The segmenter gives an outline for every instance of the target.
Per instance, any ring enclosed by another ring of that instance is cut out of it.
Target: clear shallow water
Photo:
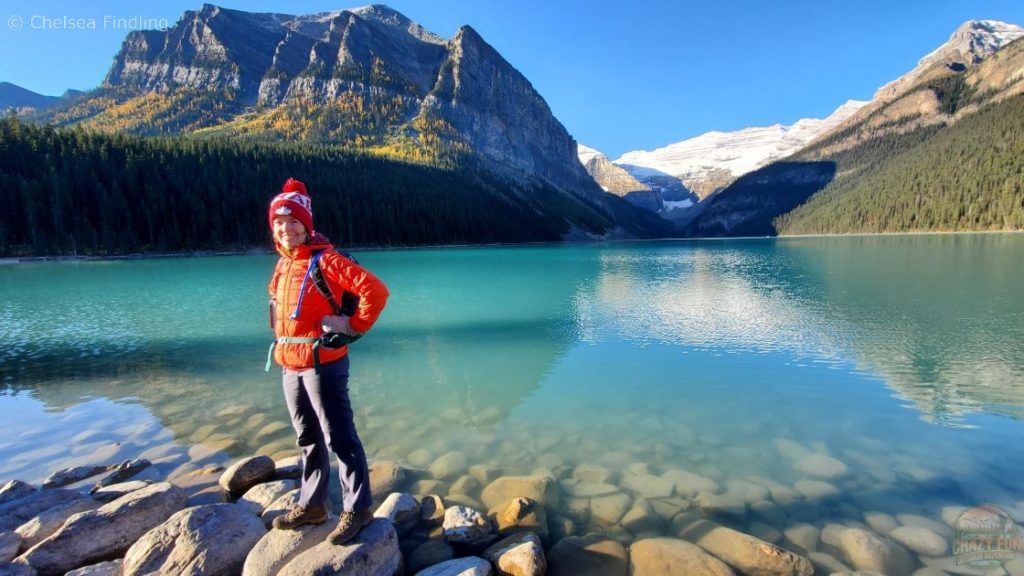
[[[598,462],[624,478],[629,464],[644,463],[655,475],[677,467],[709,477],[725,492],[751,481],[789,486],[813,476],[796,466],[795,451],[829,454],[846,464],[848,472],[830,481],[838,492],[791,513],[786,522],[848,520],[869,509],[939,518],[943,506],[990,502],[1024,513],[1024,311],[1024,235],[950,235],[606,244],[602,245],[359,252],[358,258],[388,282],[394,296],[374,332],[352,348],[352,386],[361,435],[372,457],[428,462],[454,449],[463,452],[469,464],[495,464],[506,474],[528,473],[542,466],[569,477],[577,464]],[[36,263],[0,266],[0,420],[0,477],[38,481],[55,468],[91,459],[98,450],[108,458],[172,453],[171,442],[193,461],[222,461],[251,453],[289,454],[294,446],[276,375],[262,372],[268,341],[265,285],[275,261],[270,255],[133,261]]]

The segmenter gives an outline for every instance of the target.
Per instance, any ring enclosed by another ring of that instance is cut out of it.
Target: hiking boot
[[[315,507],[309,508],[301,506],[293,506],[288,512],[283,515],[277,517],[272,521],[273,528],[291,530],[307,524],[323,524],[328,518],[328,511],[326,506]]]
[[[345,544],[354,538],[364,526],[374,518],[369,508],[359,512],[342,512],[337,526],[328,537],[330,543],[336,545]]]

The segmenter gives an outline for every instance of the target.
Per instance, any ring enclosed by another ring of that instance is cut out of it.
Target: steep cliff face
[[[435,87],[424,101],[420,114],[423,119],[445,121],[455,136],[470,148],[504,166],[535,175],[554,184],[592,191],[596,187],[576,158],[576,142],[552,114],[549,107],[527,79],[506,61],[470,27],[464,25],[449,43],[448,58],[442,66]]]
[[[506,177],[512,194],[557,194],[571,197],[538,199],[538,210],[567,209],[590,235],[625,227],[616,234],[651,236],[667,231],[660,220],[601,190],[576,159],[576,143],[528,80],[467,25],[448,40],[435,35],[394,10],[382,5],[308,15],[256,14],[207,5],[187,13],[168,31],[134,31],[127,36],[102,86],[81,102],[53,112],[51,121],[146,135],[189,133],[330,144],[443,167],[471,164]]]

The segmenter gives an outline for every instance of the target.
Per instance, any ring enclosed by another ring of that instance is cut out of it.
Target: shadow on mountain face
[[[815,162],[777,162],[743,176],[727,188],[705,199],[700,214],[683,229],[684,237],[774,236],[778,233],[773,223],[775,218],[794,209],[830,183],[835,178],[836,164],[830,161]]]

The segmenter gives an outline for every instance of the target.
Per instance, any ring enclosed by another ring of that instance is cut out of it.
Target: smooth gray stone
[[[734,571],[725,563],[692,543],[672,538],[651,538],[635,542],[630,548],[630,576],[659,576],[665,574],[696,576],[734,576]]]
[[[490,544],[496,537],[491,520],[478,511],[464,506],[452,506],[445,510],[443,529],[444,537],[449,543],[454,545],[458,544],[473,547],[484,547]]]
[[[125,460],[115,467],[112,472],[102,479],[94,486],[90,492],[94,493],[100,489],[105,487],[124,482],[137,474],[151,465],[150,461],[145,459],[134,459],[132,460]]]
[[[270,482],[259,484],[251,488],[241,497],[237,500],[236,505],[243,506],[255,515],[260,515],[279,498],[292,490],[299,488],[294,480],[278,480]]]
[[[45,488],[51,488],[64,486],[75,483],[108,471],[113,467],[109,465],[97,465],[93,466],[78,466],[70,468],[66,468],[55,471],[49,475],[42,485]]]
[[[2,504],[22,498],[31,494],[36,490],[32,485],[20,480],[10,480],[0,487],[0,504]]]
[[[543,576],[547,570],[547,565],[542,544],[537,535],[530,532],[524,532],[509,537],[499,541],[483,551],[482,556],[496,566],[500,574],[514,574],[518,576]]]
[[[25,551],[34,546],[57,531],[67,519],[75,514],[98,508],[103,504],[92,498],[81,498],[49,509],[34,517],[17,528],[16,532],[22,536],[23,540],[21,550]]]
[[[416,527],[420,519],[421,505],[412,495],[403,493],[391,493],[374,513],[375,517],[389,519],[395,526],[400,535],[406,534]]]
[[[391,522],[384,519],[374,519],[364,527],[356,537],[346,545],[337,546],[325,541],[306,551],[292,560],[279,572],[277,576],[341,575],[378,576],[393,576],[399,569],[401,561],[397,535]]]
[[[100,563],[70,571],[64,575],[66,576],[121,576],[121,567],[123,562],[120,558],[116,560],[110,561]]]
[[[555,544],[547,554],[548,576],[627,576],[629,564],[627,552],[623,544],[607,536],[596,534],[590,534],[580,537],[567,537]]]
[[[219,478],[219,484],[224,490],[234,495],[243,494],[257,484],[273,480],[275,472],[274,460],[266,456],[255,456],[240,460],[227,469]]]
[[[759,576],[809,576],[815,572],[813,566],[807,558],[783,549],[750,535],[703,520],[690,526],[679,535],[684,539],[691,541],[743,574],[755,574]]]
[[[20,563],[9,563],[7,564],[0,564],[0,576],[37,576],[37,572],[30,566]]]
[[[38,491],[34,491],[21,498],[12,500],[0,505],[0,531],[12,530],[39,514],[51,508],[62,505],[68,502],[82,498],[81,494],[75,491],[61,488]]]
[[[392,493],[396,490],[405,482],[406,474],[402,466],[393,461],[387,460],[373,461],[369,466],[371,494],[382,496]]]
[[[0,564],[8,563],[16,557],[22,545],[22,536],[16,532],[11,531],[0,532]]]
[[[301,477],[302,473],[302,460],[301,456],[294,456],[281,459],[275,461],[275,478],[279,480],[286,479],[297,479]]]
[[[101,560],[122,555],[136,541],[151,529],[161,524],[174,513],[185,506],[187,497],[184,491],[168,483],[158,483],[128,494],[99,508],[74,515],[55,533],[24,554],[19,558],[35,568],[40,576],[59,576],[70,570]]]
[[[240,572],[251,549],[267,532],[260,519],[243,508],[230,504],[213,504],[183,509],[163,523],[148,532],[131,546],[126,553],[122,570],[123,576],[139,576],[153,573],[201,576],[231,576]]]
[[[115,484],[98,489],[92,496],[95,499],[105,503],[109,503],[130,493],[144,488],[152,484],[148,482],[139,480]]]
[[[491,576],[493,569],[490,562],[479,557],[471,556],[472,557],[460,558],[446,561],[430,567],[419,572],[414,576]]]
[[[293,559],[307,550],[322,543],[336,526],[338,519],[333,513],[326,522],[316,525],[305,525],[293,530],[282,530],[276,529],[270,530],[259,540],[246,557],[242,571],[242,576],[274,576]]]

